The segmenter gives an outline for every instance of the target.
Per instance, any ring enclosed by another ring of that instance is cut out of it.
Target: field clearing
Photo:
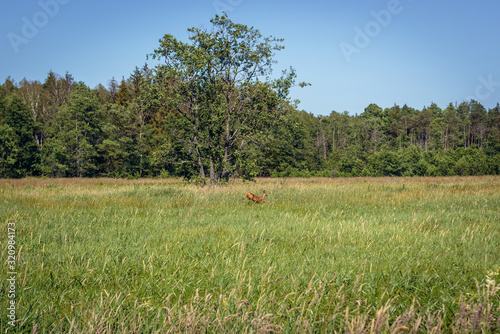
[[[1,332],[53,333],[250,332],[452,333],[494,333],[500,330],[500,177],[405,178],[363,178],[257,179],[256,183],[239,181],[223,187],[200,187],[177,180],[67,179],[42,179],[0,180],[0,216],[4,269],[8,266],[8,225],[15,223],[16,283],[16,327],[8,325],[9,270],[1,270],[2,306],[0,312]],[[266,204],[257,204],[242,198],[248,191],[261,196],[263,188],[267,191]]]

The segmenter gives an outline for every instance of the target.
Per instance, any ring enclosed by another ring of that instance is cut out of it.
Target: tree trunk
[[[224,152],[224,156],[222,173],[221,178],[222,178],[227,181],[228,181],[230,177],[229,168],[228,169],[229,163],[229,154],[228,150],[229,142],[226,142],[225,145]]]
[[[327,141],[326,136],[324,131],[323,134],[323,159],[326,160],[327,156]]]
[[[216,182],[215,172],[212,158],[210,158],[210,184],[214,185]]]
[[[229,152],[230,140],[231,132],[230,134],[231,111],[228,103],[228,108],[226,120],[226,125],[224,143],[224,156],[222,165],[222,169],[220,177],[227,181],[228,181],[230,176],[229,173],[229,169],[228,167],[230,163],[229,160]]]
[[[206,176],[204,170],[203,163],[202,165],[201,155],[199,149],[199,145],[198,140],[196,134],[194,137],[195,150],[200,171],[200,176],[201,178],[205,178]],[[195,130],[197,129],[195,128],[194,128]]]
[[[332,143],[332,151],[336,150],[335,149],[335,128],[333,128]]]

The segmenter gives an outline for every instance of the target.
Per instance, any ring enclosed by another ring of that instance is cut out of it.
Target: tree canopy
[[[0,177],[48,176],[55,177],[156,177],[179,176],[189,180],[208,180],[212,183],[226,182],[235,177],[251,179],[257,176],[354,176],[479,175],[500,173],[500,105],[488,110],[474,99],[441,107],[432,102],[420,110],[406,105],[382,107],[371,103],[358,116],[332,111],[330,115],[316,115],[300,110],[290,97],[292,87],[309,85],[305,83],[296,84],[296,74],[292,66],[277,76],[272,72],[276,65],[275,54],[285,48],[283,39],[262,36],[258,29],[235,23],[224,14],[211,20],[212,28],[189,28],[189,42],[180,41],[168,33],[160,39],[158,48],[148,55],[149,63],[140,68],[136,67],[130,76],[118,82],[113,78],[105,85],[101,84],[92,89],[82,82],[76,82],[68,72],[63,77],[50,70],[44,82],[23,79],[17,84],[10,76],[0,87]]]

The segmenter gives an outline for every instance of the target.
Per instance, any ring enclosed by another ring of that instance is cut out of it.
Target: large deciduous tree
[[[178,140],[182,142],[188,159],[172,161],[179,164],[190,164],[199,170],[199,176],[203,178],[209,173],[211,184],[226,180],[235,175],[245,176],[247,159],[243,159],[246,145],[259,143],[264,135],[265,129],[277,119],[286,107],[290,88],[294,85],[295,73],[292,68],[277,79],[270,79],[275,51],[283,50],[282,39],[271,37],[264,37],[256,28],[234,23],[225,15],[217,16],[211,20],[213,29],[193,28],[187,29],[191,34],[189,43],[183,43],[167,33],[160,41],[160,46],[150,55],[161,62],[153,70],[155,88],[151,90],[150,100],[175,114],[179,120],[171,131]]]

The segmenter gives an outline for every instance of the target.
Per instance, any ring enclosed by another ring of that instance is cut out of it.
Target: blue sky
[[[146,61],[146,55],[158,47],[158,40],[167,32],[187,42],[187,27],[210,27],[210,19],[224,9],[233,21],[258,28],[265,36],[271,35],[284,38],[285,49],[276,55],[275,73],[292,66],[297,70],[298,80],[312,83],[310,87],[292,89],[291,98],[300,100],[300,108],[318,115],[328,115],[333,110],[340,112],[347,111],[352,115],[361,113],[371,102],[385,108],[397,103],[420,109],[434,102],[444,109],[450,102],[460,102],[473,98],[488,108],[494,107],[500,100],[500,0],[463,1],[395,0],[282,1],[220,0],[193,0],[171,1],[149,0],[136,1],[54,0],[25,0],[21,1],[2,1],[0,5],[0,83],[10,76],[18,82],[24,78],[43,81],[50,70],[62,75],[69,71],[77,81],[83,81],[92,88],[101,83],[107,86],[112,76],[119,80],[130,75],[136,66],[141,67]]]

